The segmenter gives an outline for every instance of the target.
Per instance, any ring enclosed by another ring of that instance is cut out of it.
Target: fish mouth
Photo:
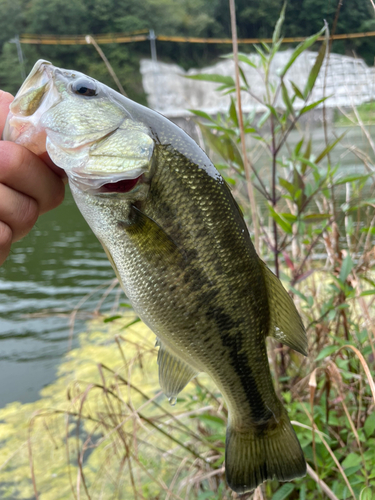
[[[53,81],[56,68],[49,62],[44,60],[39,60],[35,65],[17,93],[9,108],[9,112],[4,129],[2,139],[13,141],[26,147],[36,154],[40,155],[46,151],[46,133],[39,125],[40,118],[44,112],[54,106],[61,101],[61,97],[54,87]]]
[[[121,194],[129,192],[133,190],[137,185],[143,176],[143,174],[134,178],[124,179],[117,181],[104,184],[100,187],[98,192],[102,194],[109,193],[116,193]]]
[[[116,175],[107,176],[103,175],[81,175],[76,172],[69,172],[69,178],[72,183],[82,191],[88,194],[104,196],[109,195],[118,195],[125,194],[135,189],[147,176],[148,166],[145,167],[129,171],[125,173],[123,172]]]

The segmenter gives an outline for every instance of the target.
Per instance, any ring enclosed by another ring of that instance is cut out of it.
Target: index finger
[[[10,93],[6,92],[0,90],[0,137],[1,137],[5,124],[7,116],[9,112],[9,107],[14,98]]]

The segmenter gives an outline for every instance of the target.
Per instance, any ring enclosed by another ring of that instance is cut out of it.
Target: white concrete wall
[[[158,62],[154,63],[150,60],[141,60],[141,69],[144,89],[148,97],[148,102],[150,107],[170,117],[189,115],[188,109],[197,109],[211,113],[215,113],[229,109],[230,96],[214,91],[218,84],[187,79],[183,75],[193,75],[201,73],[216,73],[234,77],[234,64],[232,59],[224,59],[214,65],[200,70],[192,69],[186,72],[177,65]],[[325,102],[328,107],[346,106],[356,105],[375,99],[375,69],[368,67],[362,59],[340,55],[331,53],[329,61],[325,84],[326,61],[322,67],[314,91],[309,101],[321,99],[323,95],[332,96]],[[303,91],[309,73],[315,61],[317,53],[307,51],[299,56],[284,78],[285,84],[290,88],[290,79]],[[250,85],[252,93],[260,97],[264,94],[265,90],[261,75],[262,69],[257,70],[242,62],[240,64]],[[279,79],[278,75],[289,59],[293,51],[289,49],[276,54],[272,63],[270,75],[270,80],[276,83]],[[242,91],[242,100],[244,112],[249,112],[254,109],[261,112],[262,106],[248,93]],[[256,54],[248,55],[256,65],[260,68],[260,57]],[[285,107],[279,95],[276,106]],[[296,107],[302,106],[302,100],[296,99]]]

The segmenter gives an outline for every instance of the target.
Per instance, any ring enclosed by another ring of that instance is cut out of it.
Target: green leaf
[[[257,68],[256,64],[252,62],[250,58],[244,54],[239,53],[238,56],[238,60],[245,63],[250,66],[256,69]]]
[[[273,207],[270,204],[268,207],[271,215],[277,224],[288,234],[292,234],[292,228],[291,224],[286,221],[278,214],[276,212]]]
[[[298,97],[302,100],[304,100],[304,97],[302,93],[295,83],[291,81],[290,82],[290,83],[297,97]]]
[[[108,323],[120,318],[122,318],[122,316],[120,315],[115,315],[104,319],[104,323]]]
[[[362,460],[360,455],[353,453],[349,453],[349,454],[344,460],[341,465],[344,469],[355,466],[361,464]]]
[[[358,465],[346,468],[345,471],[345,473],[348,477],[351,476],[357,472],[362,468],[362,464],[360,464]],[[352,485],[352,481],[350,481],[351,483]]]
[[[294,110],[291,102],[289,96],[288,91],[283,81],[281,81],[281,85],[282,97],[284,103],[286,107],[286,108],[290,114],[294,115]]]
[[[325,30],[324,26],[319,32],[311,36],[299,44],[295,49],[288,62],[283,69],[280,75],[282,78],[286,73],[287,71],[292,65],[298,57],[300,55],[307,49],[317,41],[318,37],[322,35],[322,34]]]
[[[127,324],[123,327],[120,329],[123,330],[141,321],[141,319],[139,318],[137,318]]]
[[[329,356],[338,350],[338,347],[336,346],[328,346],[324,348],[323,348],[317,356],[315,361],[319,361]]]
[[[320,162],[333,148],[343,137],[345,135],[345,131],[344,133],[340,135],[337,139],[327,146],[318,156],[315,160],[315,162],[316,164]]]
[[[286,2],[284,2],[279,18],[277,22],[273,33],[272,42],[274,44],[279,40],[281,28],[284,22],[285,18],[285,16]]]
[[[305,152],[303,156],[303,159],[308,161],[310,159],[311,153],[311,145],[312,143],[311,138],[310,136]],[[302,160],[301,165],[302,163],[301,170],[302,175],[304,175],[306,171],[307,167],[307,164],[304,160],[303,162]]]
[[[224,84],[226,86],[235,86],[235,83],[232,77],[230,76],[215,74],[210,74],[200,73],[202,74],[192,75],[186,75],[185,78],[187,78],[195,80],[211,82]]]
[[[297,144],[294,150],[295,157],[296,155],[297,157],[299,153],[304,141],[304,137],[302,137],[302,138]]]
[[[237,113],[234,100],[235,99],[231,98],[231,102],[229,110],[229,115],[232,120],[236,126],[237,128],[239,125],[238,120]]]
[[[189,111],[195,115],[203,118],[211,122],[213,121],[212,117],[206,113],[202,111],[198,110],[189,109],[188,111]]]
[[[352,174],[339,179],[336,182],[335,180],[335,185],[339,185],[344,184],[349,182],[353,182],[359,180],[364,180],[369,178],[372,174],[366,174],[368,175],[360,174],[361,175],[356,174]]]
[[[293,491],[295,487],[292,483],[285,483],[276,491],[271,500],[285,500]]]
[[[310,104],[305,106],[300,110],[299,115],[300,116],[316,107],[321,103],[328,99],[331,96],[327,96],[323,98]]]
[[[371,289],[373,290],[368,290],[361,292],[360,296],[362,297],[363,296],[375,295],[375,289]]]
[[[243,163],[241,154],[236,144],[228,134],[222,135],[216,135],[211,132],[208,127],[203,125],[199,123],[199,126],[205,139],[211,148],[212,147],[226,162],[233,162],[243,168]]]
[[[239,72],[241,76],[243,81],[247,88],[249,87],[246,77],[241,67],[239,66],[238,65]]]
[[[343,262],[341,267],[339,279],[341,283],[345,283],[346,280],[354,266],[354,264],[351,257],[349,253],[348,253]]]
[[[359,500],[373,500],[374,496],[374,494],[372,488],[368,487],[366,487],[362,489],[360,493]]]
[[[314,223],[323,221],[328,219],[332,216],[329,214],[325,214],[317,213],[315,214],[309,214],[304,216],[302,220],[307,223]]]
[[[309,74],[305,87],[303,94],[306,99],[312,90],[314,86],[324,60],[326,52],[326,39],[322,44],[314,64]]]
[[[283,178],[279,178],[279,184],[283,187],[284,187],[293,197],[296,190],[295,186],[290,182]]]
[[[262,50],[258,45],[254,45],[255,50],[257,51],[261,58],[263,64],[266,64],[267,62],[267,58],[263,51]]]
[[[374,433],[375,429],[375,411],[373,410],[372,412],[367,418],[364,425],[364,429],[365,433],[368,438]]]
[[[262,116],[257,124],[258,128],[261,128],[267,120],[269,117],[271,113],[270,109],[267,109],[267,110]]]

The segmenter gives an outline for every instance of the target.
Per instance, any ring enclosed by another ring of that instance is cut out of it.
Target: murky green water
[[[0,407],[11,401],[27,402],[35,400],[40,389],[54,379],[56,367],[69,346],[69,314],[85,296],[102,286],[101,290],[88,299],[82,310],[93,311],[106,287],[114,277],[114,273],[100,245],[75,206],[68,190],[66,200],[59,208],[41,217],[33,231],[23,240],[14,245],[12,252],[6,263],[0,269],[0,380]],[[333,162],[339,161],[345,174],[363,170],[363,164],[355,155],[339,145],[334,152]],[[370,154],[370,150],[360,130],[356,128],[349,131],[345,140],[346,144],[354,144]],[[319,129],[314,132],[315,151],[320,152],[324,147],[323,131]],[[108,296],[103,309],[111,307],[115,297],[115,291]],[[82,330],[84,318],[81,314],[76,322],[75,332]],[[257,162],[267,162],[265,157]],[[299,141],[297,133],[295,139]]]
[[[56,366],[69,346],[69,314],[86,295],[91,293],[101,285],[107,285],[114,277],[113,271],[99,243],[87,225],[77,208],[67,188],[66,199],[62,206],[42,216],[33,230],[26,238],[14,245],[11,255],[0,269],[0,380],[0,407],[13,400],[25,402],[35,400],[39,390],[54,379]],[[87,300],[82,310],[93,311],[104,290],[103,288]],[[77,319],[75,328],[76,332],[83,328],[83,319]],[[107,302],[107,308],[111,305],[112,293]]]

